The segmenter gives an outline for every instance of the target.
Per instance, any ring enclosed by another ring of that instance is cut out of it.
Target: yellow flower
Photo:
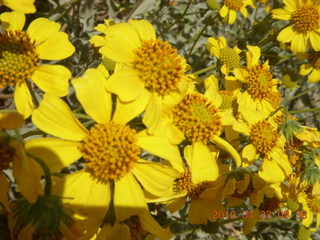
[[[261,156],[262,161],[258,175],[268,183],[272,183],[284,181],[286,177],[292,172],[292,169],[284,149],[285,140],[284,136],[280,136],[277,132],[278,125],[270,118],[266,120],[254,112],[247,112],[244,116],[244,120],[233,125],[233,129],[249,137],[249,144],[245,145],[242,151],[243,162],[245,167],[254,163]]]
[[[0,113],[0,132],[4,129],[15,129],[20,127],[24,124],[24,120],[22,116],[18,113],[11,112],[7,112],[5,113]]]
[[[223,0],[224,4],[219,11],[219,13],[222,18],[226,18],[228,23],[231,24],[235,23],[237,11],[240,11],[242,15],[246,18],[247,18],[248,14],[246,7],[249,5],[251,5],[252,7],[253,4],[251,0]]]
[[[259,64],[259,59],[261,55],[261,51],[259,47],[255,46],[248,46],[249,51],[246,54],[247,68],[241,68],[240,71],[234,72],[236,78],[243,83],[244,92],[238,95],[239,112],[243,114],[248,111],[256,111],[258,115],[261,115],[265,118],[278,107],[281,99],[280,97],[280,93],[277,88],[278,83],[277,79],[273,79],[272,75],[269,70],[270,67],[267,60],[264,64]]]
[[[177,176],[177,171],[154,162],[147,161],[140,158],[140,154],[143,149],[153,154],[173,162],[178,162],[182,161],[177,147],[170,144],[165,136],[150,136],[144,131],[137,132],[125,123],[122,119],[128,119],[126,115],[130,113],[130,108],[122,108],[118,113],[118,105],[112,118],[112,104],[111,93],[106,91],[107,80],[101,72],[95,69],[88,69],[83,76],[72,80],[78,99],[85,111],[95,122],[88,131],[77,119],[63,100],[50,94],[45,94],[39,108],[35,110],[31,120],[42,130],[59,138],[47,138],[33,139],[27,142],[28,151],[47,161],[52,173],[68,166],[77,160],[83,158],[85,168],[73,174],[67,175],[56,187],[55,192],[59,195],[71,197],[73,199],[64,199],[77,213],[89,216],[93,216],[102,220],[107,212],[111,196],[110,181],[114,182],[114,205],[117,220],[122,221],[138,213],[147,207],[141,186],[147,191],[156,196],[165,194],[171,185],[170,179]]]
[[[302,218],[302,224],[307,227],[311,227],[309,226],[313,223],[314,215],[315,213],[316,217],[316,227],[317,229],[320,225],[320,197],[311,195],[312,194],[301,193],[298,198],[298,202],[302,204],[302,209],[307,212],[304,212],[306,216]],[[301,213],[303,213],[302,210]]]
[[[279,210],[281,206],[281,202],[284,198],[283,190],[283,186],[279,183],[275,183],[273,184],[265,185],[264,187],[250,197],[250,203],[256,208],[253,212],[253,217],[249,217],[245,219],[244,224],[243,233],[247,235],[255,225],[261,218],[260,217],[267,218],[265,219],[271,218],[274,213]]]
[[[0,136],[0,171],[8,169],[12,164],[12,173],[17,185],[17,188],[21,193],[30,203],[34,203],[37,199],[39,195],[43,195],[43,191],[42,186],[40,180],[43,173],[41,167],[36,163],[34,159],[30,158],[26,153],[23,144],[14,140],[8,139],[4,137]],[[1,182],[4,186],[7,181],[3,173],[0,173]],[[3,195],[0,199],[6,199]],[[5,189],[8,191],[8,188]],[[1,190],[5,191],[4,189]],[[9,206],[5,205],[7,207]]]
[[[0,59],[0,89],[6,85],[15,86],[14,100],[17,110],[26,118],[32,114],[33,108],[33,102],[26,82],[30,78],[41,89],[46,92],[54,94],[58,96],[65,96],[68,92],[68,81],[71,76],[70,70],[61,65],[40,65],[40,59],[49,60],[60,60],[70,56],[75,50],[73,46],[69,41],[66,33],[59,32],[60,24],[54,22],[44,18],[39,18],[31,22],[26,32],[22,31],[25,21],[25,14],[18,12],[8,12],[0,15],[0,18],[4,32],[0,33],[1,52]]]
[[[291,43],[291,47],[292,51],[297,52],[304,52],[308,47],[312,48],[316,51],[320,51],[320,7],[319,3],[312,0],[287,0],[283,2],[285,5],[284,9],[276,9],[272,10],[273,18],[283,20],[290,20],[292,23],[292,25],[283,29],[279,34],[277,38],[278,41],[287,43]]]
[[[320,80],[320,52],[318,51],[313,51],[309,53],[298,53],[297,55],[300,60],[308,60],[308,62],[300,66],[300,75],[305,76],[305,75],[309,75],[308,77],[308,81],[312,83],[317,82]]]
[[[162,110],[162,102],[171,101],[174,95],[185,91],[188,78],[184,75],[188,67],[185,59],[178,55],[176,50],[167,42],[156,38],[156,34],[151,24],[145,20],[130,20],[129,23],[124,23],[112,24],[112,22],[107,22],[107,26],[99,25],[97,29],[105,34],[105,38],[98,36],[90,40],[96,46],[101,46],[99,51],[103,56],[116,62],[124,64],[124,66],[121,70],[114,73],[110,78],[107,84],[108,91],[117,94],[121,102],[133,104],[132,108],[139,108],[138,114],[145,110],[143,118],[143,123],[148,127],[148,131],[152,133],[154,125],[158,124]]]
[[[218,58],[222,63],[221,72],[226,75],[228,76],[230,72],[237,71],[240,66],[240,58],[239,53],[241,53],[241,50],[236,46],[232,48],[227,47],[226,39],[223,37],[218,37],[217,40],[211,37],[209,37],[208,41],[206,45],[206,46],[210,53]]]
[[[178,168],[180,172],[180,177],[176,179],[173,187],[176,193],[169,202],[166,207],[172,213],[177,211],[183,207],[188,200],[190,200],[190,205],[188,213],[188,219],[191,224],[206,224],[208,220],[214,221],[212,218],[213,211],[226,210],[222,204],[222,193],[225,183],[225,175],[229,170],[229,165],[225,164],[216,167],[212,167],[213,163],[217,165],[216,163],[219,153],[217,150],[210,151],[209,149],[205,148],[201,149],[203,152],[195,152],[195,149],[199,143],[193,145],[186,146],[184,150],[184,155],[189,167],[186,167],[181,164]],[[200,154],[203,160],[205,159],[209,161],[203,162],[199,161]],[[217,174],[220,170],[220,176]],[[211,162],[211,167],[209,163],[209,162]],[[162,200],[167,200],[163,198]]]
[[[0,0],[0,7],[2,4],[12,9],[13,10],[24,13],[35,13],[36,11],[36,9],[34,5],[35,0]]]
[[[7,129],[15,129],[20,127],[23,125],[24,121],[20,114],[11,112],[5,113],[0,113],[0,183],[1,188],[0,197],[0,202],[8,209],[9,209],[7,192],[8,194],[8,180],[6,176],[2,171],[8,169],[12,167],[12,173],[17,185],[17,188],[26,199],[31,203],[35,202],[39,195],[43,195],[43,191],[42,186],[40,181],[42,174],[42,170],[40,166],[31,158],[27,155],[23,144],[13,139],[2,130]]]
[[[182,96],[176,97],[176,99],[169,104],[164,105],[164,113],[162,116],[160,124],[156,126],[156,130],[159,134],[167,136],[172,144],[179,144],[185,139],[191,142],[198,157],[199,152],[205,153],[204,149],[208,148],[208,143],[211,142],[230,153],[234,159],[237,165],[240,165],[240,157],[236,150],[225,140],[220,137],[224,126],[229,126],[236,122],[236,119],[233,117],[231,109],[224,111],[220,111],[219,108],[223,103],[223,95],[220,95],[218,89],[218,81],[213,75],[204,80],[204,83],[206,90],[204,94],[195,91],[195,85],[191,82],[184,98]],[[199,155],[200,158],[197,161],[201,162],[208,158]]]
[[[230,172],[229,172],[223,192],[223,197],[227,199],[228,201],[227,207],[231,207],[243,205],[245,200],[255,194],[266,185],[265,181],[259,177],[259,175],[255,173],[251,173],[243,168],[237,168]]]

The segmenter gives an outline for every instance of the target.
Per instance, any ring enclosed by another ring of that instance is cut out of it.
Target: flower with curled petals
[[[101,224],[108,210],[111,197],[111,186],[114,186],[113,203],[117,220],[122,221],[145,210],[147,207],[141,186],[148,192],[154,195],[160,196],[170,190],[171,179],[177,176],[178,172],[172,168],[164,166],[158,163],[144,160],[139,157],[142,149],[173,162],[178,162],[182,161],[177,147],[169,143],[166,137],[147,134],[145,130],[138,132],[129,126],[123,119],[129,119],[125,116],[132,110],[128,106],[116,107],[113,116],[111,93],[106,90],[107,81],[105,75],[97,69],[88,69],[83,76],[72,80],[73,85],[78,99],[85,111],[94,121],[89,130],[84,127],[76,118],[65,102],[61,99],[50,94],[45,94],[40,106],[34,112],[32,120],[41,130],[59,138],[45,138],[33,139],[27,142],[28,151],[46,160],[53,173],[82,158],[84,162],[85,168],[73,174],[67,175],[56,185],[55,194],[73,198],[64,200],[75,212],[88,218],[93,217],[100,219]],[[155,177],[159,181],[152,181]]]
[[[59,31],[61,25],[45,18],[39,18],[34,20],[28,27],[26,31],[22,30],[25,23],[25,14],[18,12],[7,12],[0,15],[0,19],[4,32],[0,32],[0,88],[7,86],[15,87],[14,98],[16,107],[19,113],[25,118],[29,117],[32,113],[34,105],[27,83],[30,79],[43,91],[59,96],[63,96],[67,95],[69,87],[68,81],[71,76],[71,72],[64,66],[55,64],[49,65],[41,65],[39,60],[60,60],[69,57],[75,50],[74,46],[69,42],[67,34]]]

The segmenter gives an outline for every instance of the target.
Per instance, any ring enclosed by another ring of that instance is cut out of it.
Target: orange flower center
[[[270,152],[276,145],[279,138],[279,136],[277,132],[272,125],[268,122],[264,120],[260,121],[252,126],[251,129],[250,135],[250,139],[252,143],[255,147],[258,152],[262,154],[266,154]]]
[[[187,94],[184,98],[178,105],[174,107],[173,112],[173,124],[179,128],[184,134],[187,138],[193,142],[199,141],[205,143],[209,140],[216,135],[220,135],[222,128],[221,117],[218,113],[218,110],[204,97],[201,94],[195,93],[191,94]]]
[[[187,196],[191,198],[192,199],[197,199],[203,191],[204,192],[208,187],[209,183],[206,181],[196,184],[193,183],[191,179],[191,174],[190,170],[185,170],[180,176],[176,183],[176,191],[188,190],[187,191]]]
[[[9,31],[11,30],[3,32],[5,33],[0,33],[0,89],[7,85],[13,86],[17,83],[21,83],[27,79],[31,77],[35,70],[39,65],[39,58],[38,54],[36,50],[36,45],[34,41],[31,41],[30,37],[25,33],[21,31]]]
[[[172,47],[168,42],[164,42],[158,39],[154,40],[142,40],[141,47],[135,51],[135,56],[134,65],[138,72],[139,78],[144,82],[147,89],[154,91],[163,96],[167,95],[172,92],[176,90],[180,81],[184,75],[184,68],[182,64],[182,58],[177,54],[177,50],[172,48]]]
[[[136,131],[124,125],[111,122],[106,124],[96,124],[91,128],[89,133],[84,140],[80,148],[86,163],[87,170],[91,173],[93,177],[102,182],[106,183],[110,179],[118,180],[124,176],[133,168],[134,164],[138,161],[141,150],[136,143]]]
[[[293,12],[292,17],[293,22],[294,20],[294,24],[293,28],[296,32],[301,33],[306,33],[306,32],[315,30],[319,28],[320,16],[318,11],[316,7],[311,5],[306,5],[298,8],[297,9],[297,10]]]
[[[249,69],[249,74],[246,78],[247,86],[247,91],[251,96],[253,99],[258,100],[262,100],[267,99],[276,106],[278,105],[281,99],[280,98],[280,94],[278,91],[274,91],[273,89],[275,85],[273,81],[272,76],[268,69],[265,65],[261,65],[259,64],[254,66]]]
[[[224,4],[230,9],[235,10],[235,11],[241,9],[244,5],[242,0],[224,0]]]
[[[220,60],[227,66],[228,66],[231,71],[240,66],[240,57],[236,51],[237,50],[235,50],[231,48],[224,48],[220,49]]]

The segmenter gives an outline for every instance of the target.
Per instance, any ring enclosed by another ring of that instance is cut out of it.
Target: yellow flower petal
[[[259,59],[261,55],[261,51],[259,47],[257,46],[252,46],[248,45],[247,47],[249,51],[246,53],[247,63],[248,67],[251,67],[258,64],[259,63]]]
[[[103,47],[98,50],[104,56],[109,58],[114,61],[119,62],[130,63],[134,61],[135,56],[134,52],[137,48],[141,47],[141,41],[138,33],[133,26],[128,23],[121,23],[110,26],[107,30],[106,33],[107,38],[106,39],[106,43]],[[118,50],[121,49],[121,51]]]
[[[138,98],[134,101],[130,102],[121,102],[118,98],[117,101],[116,109],[113,116],[113,121],[117,122],[118,123],[125,124],[132,120],[132,119],[136,117],[144,111],[151,97],[151,93],[149,91],[145,90],[146,91],[142,91],[141,95],[137,97]]]
[[[47,163],[49,167],[51,172],[56,172],[62,169],[62,168],[70,166],[74,162],[81,158],[82,154],[79,150],[79,147],[81,143],[77,142],[68,141],[54,138],[39,138],[37,139],[32,139],[27,141],[25,146],[27,151],[28,152],[42,159]]]
[[[161,123],[162,107],[162,101],[161,96],[160,96],[155,93],[153,93],[146,108],[142,121],[147,128],[149,133],[150,133],[154,134]]]
[[[220,10],[219,8],[219,13],[222,18],[225,18],[223,17],[227,16],[228,12],[229,12],[229,8],[225,5],[224,4]]]
[[[35,203],[39,196],[44,194],[40,180],[43,173],[42,169],[38,163],[33,159],[27,156],[25,152],[24,148],[22,144],[18,142],[11,142],[10,145],[15,149],[15,153],[13,159],[13,175],[16,181],[18,189],[25,198],[31,203]]]
[[[283,2],[285,5],[285,9],[289,11],[290,12],[294,12],[297,8],[297,3],[298,3],[297,1],[287,0],[283,0]]]
[[[128,69],[126,70],[122,70],[111,75],[107,83],[107,90],[118,95],[121,101],[125,102],[129,102],[137,99],[142,93],[144,89],[144,85],[143,83],[138,76],[136,70],[132,69]]]
[[[64,59],[70,56],[75,52],[75,48],[72,44],[68,39],[68,35],[66,33],[62,32],[58,32],[53,35],[48,39],[41,43],[37,47],[37,51],[39,54],[39,58],[47,60],[59,60]]]
[[[150,193],[156,196],[162,196],[169,192],[175,179],[180,177],[179,172],[174,169],[160,164],[155,162],[146,161],[140,160],[134,167],[131,171],[132,171],[134,175],[144,188],[146,190]]]
[[[21,114],[13,112],[8,112],[4,113],[0,113],[0,131],[3,129],[14,129],[22,127],[24,123],[24,120]]]
[[[122,221],[134,215],[138,215],[146,209],[147,209],[147,205],[144,197],[143,192],[139,184],[132,174],[128,173],[126,176],[115,182],[114,199],[114,206],[117,220]]]
[[[134,20],[130,19],[129,22],[130,25],[134,27],[134,28],[137,32],[141,40],[147,40],[156,39],[156,34],[154,29],[152,25],[146,20]]]
[[[250,144],[246,145],[243,149],[242,154],[243,158],[247,159],[249,162],[253,162],[253,161],[257,160],[257,159],[259,155],[258,153],[257,155],[256,148],[252,145],[254,144]]]
[[[53,193],[60,196],[63,196],[62,200],[72,208],[75,212],[85,216],[97,218],[102,220],[107,212],[108,210],[111,197],[110,188],[109,184],[106,184],[95,181],[92,177],[91,174],[84,170],[82,170],[75,173],[66,175],[62,180],[57,182],[53,190]]]
[[[8,0],[10,1],[4,0],[4,4],[10,8],[16,11],[24,13],[35,13],[36,11],[36,9],[34,3],[35,0]]]
[[[235,10],[230,9],[229,12],[229,16],[228,23],[231,24],[235,23],[236,19],[236,16],[237,14]]]
[[[69,90],[69,84],[68,82],[71,77],[71,72],[65,67],[61,65],[43,65],[38,67],[35,71],[32,76],[32,79],[44,92],[51,93],[54,95],[61,97],[67,95]]]
[[[189,145],[185,147],[186,151],[190,152],[186,154],[191,154],[190,164],[191,172],[192,182],[196,184],[205,181],[215,181],[218,177],[219,173],[218,169],[217,160],[218,154],[212,153],[206,145],[200,142],[196,142],[191,145]],[[188,148],[191,148],[192,150],[188,150]]]
[[[16,85],[14,95],[15,104],[18,112],[22,115],[24,119],[28,118],[32,113],[33,109],[33,104],[31,95],[25,82]]]
[[[185,205],[187,198],[187,196],[183,197],[177,198],[169,202],[166,206],[167,209],[172,213],[173,213],[179,210]]]
[[[100,47],[104,45],[105,45],[106,42],[104,37],[96,35],[95,35],[89,40],[94,46],[95,47]]]
[[[300,72],[299,70],[300,75],[304,75],[302,76],[309,74],[313,69],[312,64],[302,64],[300,67]]]
[[[306,50],[307,46],[306,40],[303,34],[301,33],[295,33],[293,36],[291,44],[291,50],[294,52],[304,52]]]
[[[261,164],[261,168],[259,172],[259,176],[263,179],[268,183],[278,183],[284,181],[286,176],[283,171],[282,169],[275,161],[264,159]]]
[[[192,199],[189,210],[188,215],[188,219],[191,224],[207,224],[208,218],[211,214],[211,210],[213,207],[213,205],[211,201],[207,201],[202,199]]]
[[[27,30],[27,32],[30,36],[31,38],[37,42],[37,44],[40,44],[52,37],[56,36],[55,35],[59,30],[61,26],[60,24],[45,18],[38,18],[33,21],[30,24]]]
[[[291,18],[292,13],[284,9],[275,9],[273,10],[272,11],[272,15],[274,19],[285,20],[290,20]]]
[[[162,136],[148,135],[146,131],[142,131],[137,134],[137,142],[138,146],[153,154],[169,161],[172,165],[176,164],[180,165],[182,160],[177,146],[170,144],[168,139],[167,138],[167,137]]]
[[[227,141],[223,139],[218,136],[215,136],[212,140],[217,146],[223,149],[229,153],[231,153],[230,154],[234,160],[237,166],[240,166],[241,164],[241,159],[238,153],[231,144],[227,142]]]
[[[117,220],[113,226],[112,226],[109,224],[104,224],[95,240],[107,240],[105,239],[112,240],[130,240],[131,238],[130,228],[126,224],[120,223]]]
[[[83,107],[86,113],[90,116],[97,122],[101,124],[109,122],[111,117],[112,105],[111,94],[106,91],[106,84],[107,80],[101,72],[95,69],[88,69],[83,76],[72,80],[72,85],[74,86],[77,98]]]
[[[6,12],[0,15],[0,20],[2,25],[2,29],[5,30],[22,30],[25,23],[25,15],[21,12],[14,11],[12,12]]]
[[[158,223],[151,215],[148,211],[144,211],[143,213],[139,215],[139,217],[142,228],[148,232],[152,233],[152,234],[161,239],[167,239],[169,240],[172,236],[172,234],[169,227],[165,228],[162,228]]]
[[[292,26],[290,26],[282,30],[279,34],[277,38],[278,41],[283,42],[288,42],[292,41],[294,35],[293,31]]]
[[[320,70],[318,70],[314,69],[308,78],[308,81],[312,83],[317,82],[320,80]]]
[[[320,51],[320,33],[315,31],[311,31],[310,34],[310,40],[312,48],[316,51]]]
[[[10,210],[8,194],[9,188],[9,181],[5,176],[4,174],[0,173],[0,187],[1,185],[0,192],[0,202],[7,210],[8,211]]]
[[[39,108],[34,111],[32,118],[33,123],[40,129],[54,136],[69,140],[76,141],[82,141],[85,137],[88,131],[84,128],[80,122],[75,118],[72,112],[66,103],[61,99],[50,94],[45,94],[40,104]]]

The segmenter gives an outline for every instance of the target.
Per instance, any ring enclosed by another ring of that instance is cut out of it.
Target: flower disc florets
[[[221,117],[218,113],[218,110],[204,97],[200,94],[195,93],[193,94],[187,94],[184,98],[178,105],[174,107],[173,112],[173,121],[174,125],[178,127],[184,134],[188,139],[194,142],[199,141],[206,143],[215,136],[220,134],[222,127]]]
[[[314,6],[309,5],[305,5],[300,7],[295,11],[294,11],[292,15],[292,19],[294,23],[293,29],[299,33],[305,33],[309,31],[317,30],[319,28],[320,18],[319,13],[316,7]]]
[[[181,57],[177,54],[177,50],[172,48],[172,46],[168,42],[157,39],[152,40],[142,40],[141,47],[136,50],[135,53],[134,67],[138,72],[139,78],[144,82],[147,89],[154,91],[163,96],[167,95],[171,92],[177,89],[178,84],[184,75],[184,69],[182,64]]]
[[[111,179],[118,180],[129,172],[133,168],[134,164],[138,161],[141,149],[136,144],[136,131],[124,125],[111,122],[106,124],[97,124],[92,127],[89,134],[87,135],[80,148],[84,158],[88,170],[92,175],[95,178],[102,182],[106,182]]]
[[[25,33],[21,31],[15,30],[17,31],[5,31],[4,33],[0,33],[0,89],[6,85],[14,86],[17,83],[21,83],[32,76],[32,75],[35,70],[39,65],[39,57],[36,51],[36,47],[35,42],[31,40],[29,36]]]

